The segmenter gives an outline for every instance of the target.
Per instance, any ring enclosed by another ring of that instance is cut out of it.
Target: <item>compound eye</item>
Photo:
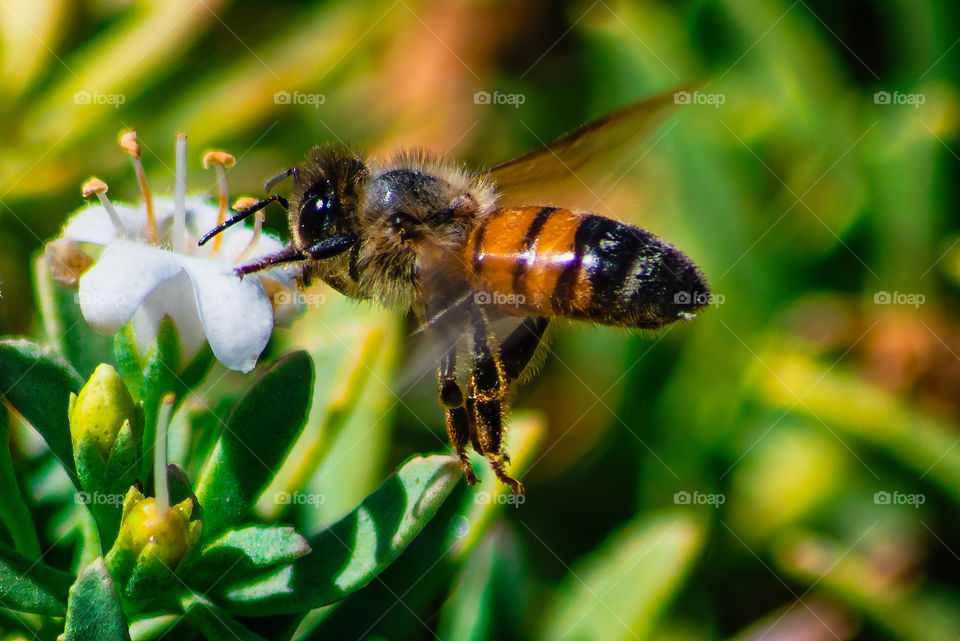
[[[317,212],[325,213],[328,208],[329,210],[329,201],[319,196],[309,198],[305,208],[311,209]]]

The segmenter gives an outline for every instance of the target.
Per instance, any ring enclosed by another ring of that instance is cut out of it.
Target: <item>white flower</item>
[[[221,222],[225,214],[226,188],[222,165],[218,165],[221,207],[209,204],[200,198],[185,198],[185,137],[178,137],[177,162],[177,192],[174,198],[151,198],[138,158],[140,149],[129,135],[122,141],[133,156],[144,200],[138,207],[112,203],[105,197],[106,185],[93,178],[84,188],[85,195],[97,194],[102,204],[86,206],[69,219],[58,242],[74,248],[76,242],[104,247],[92,266],[80,277],[78,297],[83,317],[99,333],[114,334],[130,321],[138,347],[143,351],[155,341],[161,319],[171,316],[179,333],[184,362],[189,362],[207,340],[215,357],[228,368],[244,372],[251,371],[269,339],[275,324],[287,324],[302,310],[297,297],[289,295],[294,285],[294,271],[280,267],[241,278],[234,271],[241,260],[255,259],[282,249],[281,241],[260,231],[263,217],[258,216],[254,230],[237,224],[222,232],[216,241],[197,247],[198,238]]]

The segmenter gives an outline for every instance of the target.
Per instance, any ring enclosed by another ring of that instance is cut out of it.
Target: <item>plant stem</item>
[[[170,505],[167,472],[167,435],[173,409],[176,398],[174,394],[168,393],[162,398],[158,414],[154,458],[154,485],[157,514],[162,517],[166,515]]]

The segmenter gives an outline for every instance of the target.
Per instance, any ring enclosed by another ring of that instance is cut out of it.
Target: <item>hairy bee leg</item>
[[[506,375],[512,380],[518,379],[534,355],[543,338],[549,322],[549,318],[531,316],[526,318],[505,338],[500,347],[500,356]]]
[[[524,486],[505,471],[506,458],[502,450],[504,429],[503,424],[503,417],[507,395],[509,390],[509,381],[499,357],[499,352],[495,353],[490,349],[490,334],[488,324],[482,312],[478,312],[474,321],[471,355],[473,362],[469,395],[473,400],[473,411],[477,434],[482,453],[488,460],[495,474],[500,481],[510,486],[514,494],[524,494]]]
[[[477,484],[477,478],[467,456],[466,449],[471,434],[470,419],[465,404],[465,399],[462,391],[456,380],[456,347],[455,345],[442,357],[438,370],[438,396],[440,405],[445,409],[447,433],[459,459],[465,475],[467,484],[471,486]]]

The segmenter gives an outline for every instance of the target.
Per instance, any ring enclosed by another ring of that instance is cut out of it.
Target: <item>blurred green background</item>
[[[229,173],[232,195],[261,193],[263,179],[300,160],[313,144],[344,140],[381,154],[401,145],[422,145],[481,167],[493,164],[639,97],[694,79],[713,101],[683,105],[635,154],[643,160],[598,211],[650,228],[684,250],[702,267],[718,297],[697,321],[651,335],[572,325],[562,327],[539,377],[519,390],[512,452],[529,491],[524,505],[494,504],[479,526],[474,495],[462,488],[400,560],[367,589],[312,616],[300,632],[307,638],[473,639],[957,639],[960,635],[960,324],[960,228],[956,210],[959,14],[953,3],[921,0],[709,0],[680,2],[431,0],[301,2],[0,0],[0,335],[38,331],[30,275],[32,257],[81,203],[79,183],[93,173],[109,182],[114,199],[137,200],[135,178],[115,136],[136,127],[153,190],[171,192],[174,136],[184,130],[191,144],[189,185],[215,195],[215,176],[199,166],[204,149],[226,148],[239,158]],[[294,517],[313,529],[342,515],[412,453],[442,450],[446,440],[431,378],[407,365],[417,360],[403,321],[318,287],[324,301],[273,341],[272,353],[307,347],[321,365],[315,416],[303,438],[301,470],[328,499]],[[476,104],[478,90],[524,96],[522,104]],[[363,390],[348,421],[339,420],[346,390]],[[286,221],[274,210],[267,223],[281,234]],[[327,455],[318,469],[308,463],[320,450]]]

